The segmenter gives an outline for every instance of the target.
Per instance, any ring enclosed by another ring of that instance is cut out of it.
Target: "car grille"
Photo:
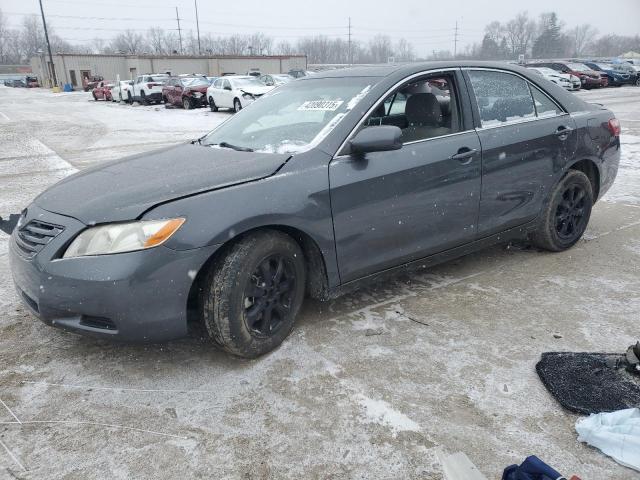
[[[19,228],[15,237],[17,247],[22,254],[28,258],[32,258],[65,229],[63,227],[40,221],[33,220]]]

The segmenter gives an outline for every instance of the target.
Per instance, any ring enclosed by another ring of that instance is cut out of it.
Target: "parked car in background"
[[[206,77],[209,83],[209,85],[212,85],[219,77],[212,76],[208,76]]]
[[[105,79],[101,76],[97,75],[92,75],[94,76],[86,76],[82,78],[83,89],[86,93],[90,91],[97,86],[99,82],[103,81]]]
[[[134,81],[127,93],[127,99],[130,104],[136,101],[140,102],[142,104],[147,104],[151,102],[157,103],[161,103],[162,99],[162,87],[169,77],[166,73],[160,73],[156,74],[146,74],[138,76]]]
[[[128,91],[131,86],[133,82],[129,80],[125,81],[115,82],[114,86],[111,88],[112,101],[117,102],[121,102],[128,98]]]
[[[233,109],[236,113],[275,87],[272,86],[266,86],[255,77],[251,76],[226,76],[218,79],[207,90],[207,97],[211,111],[217,111],[221,108]]]
[[[316,74],[315,72],[307,71],[309,70],[299,69],[292,69],[287,73],[294,78],[300,78],[308,76],[312,76]]]
[[[20,88],[24,88],[28,87],[24,80],[18,79],[12,79],[4,81],[5,86]]]
[[[8,256],[14,283],[25,308],[51,326],[92,337],[137,342],[160,342],[188,335],[188,319],[199,320],[215,345],[235,355],[254,358],[277,348],[292,331],[305,296],[327,300],[381,275],[432,266],[499,243],[525,239],[547,251],[565,251],[578,243],[587,227],[593,205],[613,185],[620,159],[620,124],[611,110],[586,102],[528,70],[504,63],[467,60],[341,70],[289,83],[192,142],[109,162],[73,175],[44,191],[23,211],[9,241]],[[406,99],[402,109],[392,108],[398,95]],[[575,257],[576,267],[591,260],[582,255]]]
[[[526,66],[531,70],[538,73],[548,80],[568,90],[579,90],[581,86],[581,82],[579,78],[570,74],[565,74],[547,67],[542,67]]]
[[[114,85],[112,83],[108,83],[104,81],[100,81],[92,90],[92,95],[95,101],[102,100],[108,101],[112,101],[112,89]]]
[[[262,83],[267,86],[279,86],[294,80],[293,76],[286,74],[265,74],[259,78]]]
[[[605,74],[608,79],[608,84],[611,86],[621,86],[627,84],[636,84],[636,75],[632,75],[620,68],[610,64],[599,62],[592,62],[588,61],[583,63],[595,71],[601,72],[601,74]]]
[[[167,104],[181,106],[186,110],[199,107],[207,104],[207,89],[209,86],[209,82],[205,76],[180,76],[178,77],[170,77],[163,86],[162,91],[162,100]]]
[[[541,67],[547,67],[560,72],[576,76],[581,79],[581,87],[587,89],[604,87],[602,86],[607,86],[608,82],[606,76],[602,77],[600,73],[592,70],[583,64],[574,62],[556,61],[551,62],[538,62],[530,64],[530,66]]]

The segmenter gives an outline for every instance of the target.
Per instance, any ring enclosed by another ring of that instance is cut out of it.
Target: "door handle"
[[[472,157],[477,153],[477,149],[471,149],[467,147],[463,147],[458,150],[458,152],[450,157],[453,161],[454,159],[460,161],[464,165],[468,164],[472,161]]]
[[[566,140],[573,129],[569,127],[560,125],[557,129],[555,133],[556,136],[561,140]]]

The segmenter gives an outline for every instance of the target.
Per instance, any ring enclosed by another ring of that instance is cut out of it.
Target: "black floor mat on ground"
[[[615,354],[560,352],[550,352],[542,354],[540,362],[536,366],[537,372],[545,386],[564,408],[577,413],[586,414],[606,412],[635,407],[640,407],[640,377],[626,371],[624,366],[616,367],[616,360],[623,364],[624,355]]]

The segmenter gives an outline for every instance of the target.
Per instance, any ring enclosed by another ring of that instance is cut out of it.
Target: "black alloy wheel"
[[[580,236],[584,230],[587,219],[586,214],[586,201],[587,195],[581,185],[574,184],[567,187],[562,196],[562,200],[558,203],[555,216],[556,230],[559,237],[564,240],[572,241],[579,231]]]
[[[294,264],[282,255],[277,254],[264,259],[252,274],[245,289],[245,316],[246,327],[253,335],[267,337],[276,333],[281,326],[287,322],[292,314],[292,302],[296,289],[296,276]]]
[[[585,232],[589,221],[594,200],[594,187],[585,173],[577,170],[569,170],[550,193],[541,216],[538,227],[531,237],[532,242],[538,247],[555,252],[564,251],[576,244]]]

